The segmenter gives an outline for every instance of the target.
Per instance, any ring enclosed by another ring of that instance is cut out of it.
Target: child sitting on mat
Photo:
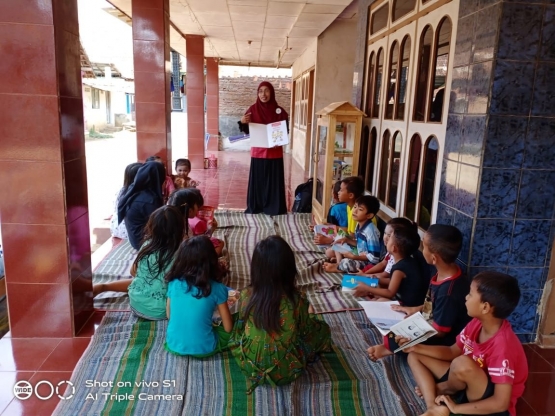
[[[95,295],[105,291],[128,292],[131,309],[137,316],[151,320],[161,320],[166,319],[166,300],[167,284],[164,278],[173,261],[174,255],[183,240],[185,225],[183,216],[179,210],[172,206],[163,206],[152,213],[146,225],[144,241],[129,273],[135,278],[94,285],[93,291]]]
[[[469,293],[466,297],[466,307],[468,315],[472,318],[451,346],[416,345],[407,349],[409,353],[408,362],[427,408],[426,416],[447,416],[451,414],[462,415],[475,414],[495,416],[516,416],[516,402],[523,394],[528,373],[527,359],[520,341],[513,331],[507,319],[519,303],[520,289],[517,281],[514,277],[498,272],[482,272],[475,276],[471,284]],[[398,340],[401,344],[408,340]]]
[[[127,231],[125,225],[125,221],[123,221],[118,224],[118,207],[119,201],[122,195],[127,191],[128,187],[132,184],[139,169],[142,165],[142,163],[132,163],[127,166],[124,172],[124,178],[123,187],[121,188],[116,196],[114,206],[114,212],[111,218],[110,226],[111,236],[114,238],[123,239],[127,239],[128,237]]]
[[[211,356],[228,348],[228,342],[233,323],[228,304],[228,288],[220,282],[221,276],[217,255],[211,242],[206,236],[198,236],[187,240],[182,243],[176,255],[176,260],[166,276],[168,282],[167,305],[167,315],[169,319],[165,346],[168,351],[178,355],[185,355],[201,358]],[[215,327],[212,322],[213,313],[216,307],[221,317],[221,325]]]
[[[238,307],[238,316],[233,328],[229,345],[238,365],[250,382],[248,395],[260,384],[285,385],[299,377],[309,362],[313,361],[318,353],[331,350],[330,328],[326,323],[309,315],[309,304],[304,294],[298,291],[295,286],[297,271],[293,252],[285,240],[278,236],[270,236],[258,243],[255,247],[251,263],[251,285],[241,292]]]
[[[174,192],[170,197],[168,204],[175,206],[180,210],[185,218],[187,218],[187,230],[186,235],[188,238],[199,235],[206,235],[210,236],[212,232],[217,226],[217,222],[214,220],[209,224],[197,217],[199,210],[204,204],[204,200],[200,191],[195,188],[185,188]],[[219,258],[222,254],[224,243],[222,240],[210,237],[210,239],[214,246]]]
[[[417,256],[413,256],[418,249],[420,240],[417,230],[417,226],[414,223],[410,228],[400,224],[390,224],[392,233],[388,240],[387,249],[388,253],[393,256],[395,263],[391,270],[390,280],[387,288],[375,288],[359,283],[355,289],[354,295],[359,297],[369,295],[385,300],[397,300],[404,306],[418,306],[423,304],[425,296],[429,283],[429,276],[424,275],[426,268],[422,261]]]
[[[456,337],[466,325],[470,319],[466,313],[465,298],[469,291],[470,282],[455,261],[462,247],[462,233],[455,227],[450,225],[434,224],[429,227],[423,238],[423,256],[428,264],[435,266],[437,273],[433,276],[423,305],[413,307],[392,305],[392,309],[404,313],[409,316],[420,311],[438,333],[423,343],[430,345],[452,345],[455,341]],[[389,355],[398,347],[395,339],[384,337],[384,344],[368,347],[368,354],[373,361]]]
[[[338,201],[337,208],[330,210],[327,221],[340,227],[346,227],[348,233],[354,234],[356,226],[356,222],[352,219],[352,210],[356,201],[359,197],[364,195],[364,182],[359,177],[348,177],[340,181],[338,193]],[[318,245],[327,245],[333,243],[333,238],[319,234],[314,237],[314,243]],[[345,211],[341,212],[344,208]]]
[[[353,206],[352,215],[353,220],[357,223],[354,238],[350,237],[343,239],[337,240],[335,244],[346,243],[350,246],[356,247],[356,254],[352,252],[347,252],[341,253],[330,248],[326,252],[327,257],[337,259],[337,263],[325,262],[323,266],[325,271],[330,272],[356,273],[362,268],[369,264],[378,264],[381,250],[380,241],[380,235],[378,230],[372,221],[379,210],[380,204],[376,197],[365,195],[358,198]]]
[[[180,189],[199,186],[200,182],[192,179],[188,176],[191,171],[191,164],[190,160],[186,159],[177,159],[175,163],[176,177],[175,175],[174,181],[175,189]]]
[[[162,186],[162,190],[163,200],[165,204],[171,194],[175,189],[174,183],[172,177],[166,173],[165,180]],[[147,158],[145,162],[156,162],[161,163],[164,167],[166,172],[166,167],[161,157],[156,155],[154,155]]]
[[[386,252],[386,254],[382,260],[376,265],[370,264],[366,266],[356,274],[364,276],[372,276],[379,279],[379,283],[380,287],[387,287],[390,280],[391,269],[395,263],[393,256],[389,253]],[[384,245],[386,248],[390,237],[393,232],[392,226],[396,225],[396,224],[408,227],[413,227],[413,223],[407,219],[402,217],[398,217],[390,220],[386,225],[383,238]]]

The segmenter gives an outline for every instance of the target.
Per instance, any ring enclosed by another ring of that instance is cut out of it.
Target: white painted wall
[[[317,58],[315,77],[314,111],[316,112],[322,109],[332,102],[345,101],[350,101],[352,94],[353,75],[356,51],[357,29],[357,19],[350,19],[348,20],[337,20],[328,27],[318,38]]]
[[[311,157],[306,167],[307,153],[312,154],[313,143],[316,132],[316,120],[314,113],[333,102],[351,100],[354,65],[356,52],[357,32],[357,18],[351,19],[339,19],[332,23],[307,49],[294,63],[292,67],[293,72],[292,79],[294,80],[311,68],[315,67],[314,95],[312,116],[313,120],[313,130],[310,144],[306,144],[306,135],[304,131],[293,130],[293,138],[292,157],[306,170],[312,171]],[[294,108],[293,101],[290,108]]]
[[[292,68],[292,78],[293,80],[309,69],[315,66],[316,62],[317,46],[318,40],[315,38],[313,42],[309,45],[302,55],[293,63]]]
[[[87,132],[94,126],[97,132],[108,125],[110,126],[114,126],[115,114],[127,114],[127,108],[126,94],[124,92],[110,91],[111,96],[110,98],[111,106],[111,123],[107,125],[106,108],[106,91],[100,89],[99,97],[100,97],[98,109],[92,109],[92,87],[87,85],[83,85],[83,102],[85,122],[85,128]],[[128,121],[131,121],[131,114],[128,114]]]
[[[309,45],[303,54],[293,63],[292,70],[292,81],[307,71],[315,67],[316,63],[317,49],[318,40],[315,38],[313,42]],[[291,152],[293,158],[303,169],[307,169],[306,162],[306,132],[296,129],[291,124],[292,134],[292,146],[288,146]],[[292,84],[291,103],[291,111],[290,115],[292,115],[294,107],[293,97],[294,95],[293,85]],[[292,118],[290,123],[293,123]]]

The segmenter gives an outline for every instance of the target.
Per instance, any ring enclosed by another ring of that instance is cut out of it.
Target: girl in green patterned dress
[[[305,295],[296,290],[295,281],[297,271],[293,252],[287,242],[278,236],[271,236],[259,242],[255,248],[251,263],[251,285],[241,292],[238,307],[238,314],[229,342],[230,349],[242,371],[250,382],[249,395],[258,385],[266,383],[274,386],[287,384],[298,378],[309,362],[313,361],[318,353],[332,350],[329,325],[309,314],[309,304]]]

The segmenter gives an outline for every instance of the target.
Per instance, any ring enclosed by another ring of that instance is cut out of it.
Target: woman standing
[[[285,194],[283,151],[282,146],[278,146],[271,148],[265,148],[251,147],[251,160],[247,198],[247,208],[245,212],[252,214],[263,213],[270,215],[286,214],[287,210]],[[267,124],[282,121],[288,121],[288,113],[276,103],[274,87],[268,82],[262,82],[258,88],[258,95],[256,103],[249,107],[239,123],[240,129],[243,133],[248,133],[248,123]]]

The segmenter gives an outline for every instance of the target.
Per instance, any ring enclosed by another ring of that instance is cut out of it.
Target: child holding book
[[[223,249],[225,244],[223,240],[211,236],[218,225],[217,220],[215,219],[212,210],[212,219],[208,221],[204,219],[199,217],[199,213],[194,217],[189,219],[189,226],[195,236],[200,235],[204,235],[208,236],[213,244],[217,254],[218,254],[218,257],[222,256]],[[201,209],[204,205],[204,200],[200,190],[194,188],[190,190],[194,192],[198,195],[198,202]]]
[[[423,256],[428,264],[435,266],[437,273],[433,276],[423,305],[413,307],[392,305],[392,309],[404,313],[409,316],[420,311],[438,333],[423,343],[430,345],[452,345],[458,335],[466,325],[470,319],[466,313],[465,298],[469,291],[470,282],[457,264],[456,260],[461,250],[463,237],[460,231],[452,225],[435,224],[429,227],[423,238]],[[394,338],[384,337],[384,344],[368,347],[368,355],[374,361],[390,354],[399,347]]]
[[[217,223],[214,218],[209,224],[204,220],[198,217],[199,210],[204,204],[204,200],[200,191],[195,188],[187,188],[185,189],[180,189],[172,194],[168,203],[179,208],[187,219],[187,234],[189,237],[201,235],[207,235],[212,242],[218,255],[221,256],[224,245],[223,241],[219,239],[211,237],[212,232],[217,228]]]
[[[165,276],[168,283],[167,302],[167,315],[169,320],[167,329],[165,346],[168,351],[177,355],[185,355],[201,358],[210,356],[227,349],[230,334],[233,324],[227,301],[228,297],[228,288],[221,282],[221,273],[218,263],[218,258],[213,246],[208,237],[204,236],[197,236],[183,242],[178,250],[174,264]],[[213,326],[212,321],[213,312],[217,308],[222,320],[221,326]]]
[[[337,257],[337,264],[329,262],[324,263],[324,270],[328,272],[336,272],[355,273],[370,263],[375,264],[379,262],[381,248],[380,243],[380,235],[378,230],[372,221],[379,210],[380,204],[376,197],[365,195],[358,198],[353,206],[352,217],[357,224],[354,238],[348,237],[336,241],[337,244],[346,243],[350,246],[356,247],[356,254],[353,252],[347,252],[341,253],[330,248],[326,253],[328,257]]]
[[[373,296],[379,300],[397,300],[404,306],[418,306],[423,304],[426,292],[429,282],[429,278],[423,274],[425,269],[417,257],[412,256],[418,250],[420,239],[415,225],[409,228],[403,225],[395,225],[391,225],[392,232],[387,245],[387,251],[393,256],[395,263],[391,270],[391,274],[390,281],[387,288],[375,288],[359,283],[355,292],[355,296],[362,296],[369,295]]]
[[[320,352],[330,351],[331,347],[330,329],[327,324],[309,314],[309,303],[304,295],[295,288],[295,280],[297,273],[294,254],[287,242],[279,236],[270,236],[258,243],[255,247],[251,263],[251,285],[241,292],[238,307],[238,318],[234,325],[229,344],[232,353],[242,371],[251,383],[247,393],[251,393],[258,385],[269,384],[273,386],[288,384],[299,377],[309,362],[313,361]]]
[[[199,186],[200,182],[192,179],[188,176],[191,171],[191,162],[187,159],[177,159],[175,163],[176,177],[175,175],[174,183],[175,189],[180,189]]]
[[[352,211],[356,201],[360,197],[364,194],[364,184],[363,180],[357,177],[347,177],[340,182],[340,187],[338,191],[338,198],[339,204],[337,204],[333,211],[331,209],[326,222],[346,228],[348,233],[354,234],[357,222],[352,217]],[[314,243],[317,245],[331,245],[334,241],[333,237],[330,237],[319,234],[314,236]],[[334,256],[328,256],[334,258]]]
[[[522,346],[518,338],[514,333],[507,318],[517,306],[520,298],[520,291],[517,280],[511,276],[496,272],[482,272],[475,276],[471,284],[469,293],[466,298],[466,309],[472,320],[462,331],[452,346],[434,346],[421,344],[407,348],[406,352],[410,352],[408,361],[427,408],[424,416],[447,416],[451,413],[456,414],[472,414],[506,416],[516,416],[516,402],[523,393],[528,373],[527,360]]]

